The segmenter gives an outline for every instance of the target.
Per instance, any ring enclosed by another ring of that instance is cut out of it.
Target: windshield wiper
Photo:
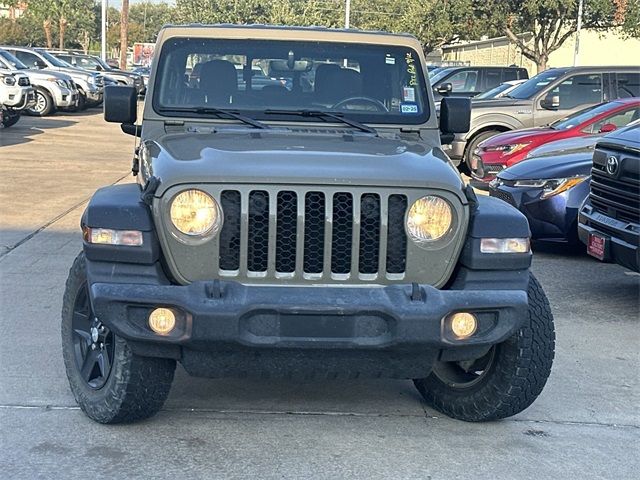
[[[267,129],[271,128],[267,125],[251,118],[237,113],[233,111],[211,107],[194,107],[192,108],[160,108],[159,111],[166,113],[194,113],[200,115],[208,115],[212,114],[218,116],[225,115],[244,123],[260,129]]]
[[[342,114],[338,114],[330,112],[315,110],[285,110],[269,109],[264,111],[265,114],[296,115],[306,117],[326,117],[348,125],[361,131],[378,136],[377,130],[371,127],[351,119],[345,118]]]

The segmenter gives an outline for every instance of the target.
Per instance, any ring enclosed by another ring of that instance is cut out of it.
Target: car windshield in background
[[[557,130],[563,130],[572,128],[601,114],[610,110],[612,106],[608,103],[603,103],[596,106],[591,106],[574,113],[566,117],[564,117],[550,124],[550,128]]]
[[[528,99],[540,92],[544,88],[563,74],[565,70],[550,69],[535,76],[518,86],[507,95],[509,98],[520,99]]]
[[[489,90],[474,97],[474,99],[492,99],[498,97],[498,95],[504,92],[509,89],[513,88],[513,85],[507,83],[503,83]]]
[[[28,67],[16,57],[10,53],[4,50],[0,50],[0,57],[2,57],[2,62],[16,69],[23,70],[28,69]]]
[[[48,52],[44,50],[39,50],[38,48],[37,52],[45,58],[53,65],[60,68],[65,68],[72,67],[71,65],[55,57]]]
[[[430,76],[430,81],[432,85],[433,85],[450,73],[453,69],[454,68],[442,68],[435,73],[431,75]]]
[[[246,113],[253,118],[276,120],[278,115],[266,113],[270,110],[289,111],[280,116],[292,118],[292,114],[305,111],[322,111],[350,117],[360,121],[379,123],[420,124],[428,119],[428,106],[424,75],[417,52],[406,47],[319,42],[174,38],[164,44],[159,60],[153,102],[154,109],[161,114],[190,116],[205,114],[208,107]],[[300,120],[319,120],[312,116],[295,116]]]

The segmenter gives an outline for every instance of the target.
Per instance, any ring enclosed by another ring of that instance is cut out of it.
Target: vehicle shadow
[[[573,244],[569,244],[533,241],[532,244],[532,250],[534,254],[540,253],[579,258],[588,256],[586,251],[586,247],[583,243]]]
[[[50,129],[67,127],[76,124],[76,121],[69,120],[53,117],[38,117],[22,116],[18,122],[11,127],[0,130],[0,147],[5,147],[32,142],[35,136],[39,135]]]

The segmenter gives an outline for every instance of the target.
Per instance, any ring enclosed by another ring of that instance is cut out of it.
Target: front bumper
[[[590,235],[595,235],[605,238],[605,250],[604,261],[612,261],[633,271],[640,272],[640,225],[621,221],[597,211],[587,200],[580,210],[578,217],[578,234],[581,242],[588,245]]]
[[[527,315],[527,293],[519,290],[442,291],[427,285],[396,285],[384,287],[307,287],[248,286],[235,282],[197,282],[187,286],[117,283],[92,283],[90,290],[94,311],[99,320],[120,336],[128,340],[133,350],[139,354],[180,359],[190,373],[203,376],[232,376],[254,371],[280,375],[315,372],[331,375],[349,372],[365,376],[387,376],[399,378],[414,378],[426,375],[435,360],[473,358],[479,356],[491,346],[513,335]],[[447,328],[445,317],[457,311],[475,312],[479,321],[478,331],[467,340],[456,340]],[[177,326],[167,337],[156,334],[147,326],[148,314],[156,307],[170,308],[176,312]]]

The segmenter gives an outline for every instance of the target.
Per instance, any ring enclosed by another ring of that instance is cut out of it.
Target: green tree
[[[476,15],[484,19],[505,35],[520,48],[524,56],[535,62],[539,71],[545,71],[550,54],[560,48],[577,30],[578,8],[579,0],[485,0],[476,10]],[[584,0],[583,21],[583,28],[602,31],[619,26],[625,35],[638,36],[640,28],[638,21],[640,0]],[[518,33],[531,32],[533,38],[528,42]]]

